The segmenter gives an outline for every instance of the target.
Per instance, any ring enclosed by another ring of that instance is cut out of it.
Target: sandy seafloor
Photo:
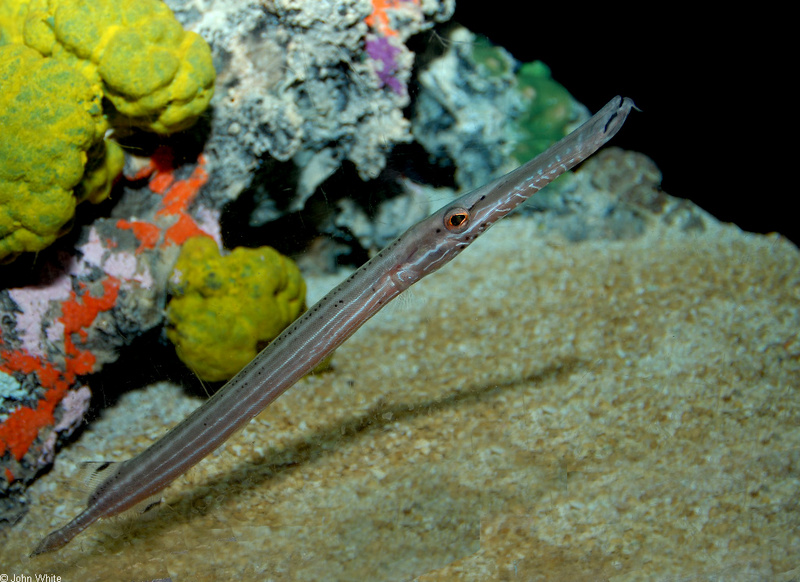
[[[657,223],[636,241],[565,243],[555,236],[537,237],[532,219],[511,218],[501,222],[463,254],[378,315],[335,353],[333,371],[304,379],[228,443],[168,489],[162,506],[141,516],[117,518],[95,524],[61,551],[31,560],[25,556],[40,538],[78,513],[83,498],[71,479],[80,460],[129,458],[201,402],[164,383],[129,393],[58,457],[55,468],[31,488],[32,510],[2,539],[1,574],[14,575],[58,574],[63,582],[105,580],[411,580],[798,580],[800,569],[800,252],[779,235],[757,236],[709,220],[703,233],[689,233]],[[315,289],[330,287],[334,281],[311,282]]]

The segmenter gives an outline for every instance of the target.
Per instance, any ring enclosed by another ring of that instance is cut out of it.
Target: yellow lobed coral
[[[184,31],[165,4],[157,0],[0,0],[0,231],[0,262],[11,260],[21,252],[43,250],[65,231],[74,213],[75,204],[84,200],[98,202],[106,198],[124,162],[122,150],[114,141],[103,139],[109,127],[124,131],[134,126],[163,134],[188,128],[206,108],[213,94],[215,74],[208,45],[195,33]],[[103,98],[113,105],[103,112]]]
[[[86,79],[63,62],[42,57],[38,52],[23,45],[11,44],[0,47],[0,125],[2,132],[0,139],[0,262],[12,259],[21,252],[41,250],[53,242],[62,232],[73,215],[76,203],[84,199],[97,202],[108,196],[113,178],[121,171],[123,161],[120,147],[102,139],[108,126],[101,107],[101,97]],[[89,160],[93,172],[83,173]]]
[[[213,94],[215,76],[210,49],[204,40],[196,33],[185,31],[167,6],[158,0],[3,0],[10,5],[0,11],[0,42],[23,42],[44,55],[64,60],[87,77],[92,84],[102,88],[104,95],[125,120],[115,125],[127,124],[164,134],[187,129],[206,108]]]
[[[172,298],[167,307],[168,323],[167,335],[176,347],[177,354],[201,379],[212,381],[225,380],[233,376],[286,327],[305,310],[305,284],[295,263],[268,246],[254,249],[236,248],[226,256],[221,256],[215,242],[205,236],[188,239],[183,248],[175,268],[176,275],[171,285]]]

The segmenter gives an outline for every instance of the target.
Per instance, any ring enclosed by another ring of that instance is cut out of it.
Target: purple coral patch
[[[366,40],[366,51],[370,58],[379,63],[376,71],[382,86],[388,86],[400,95],[404,94],[405,88],[401,82],[395,75],[400,68],[395,58],[401,51],[401,49],[392,45],[387,37],[379,36],[371,38]]]

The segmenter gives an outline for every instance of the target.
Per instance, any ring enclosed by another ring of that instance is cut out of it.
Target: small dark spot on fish
[[[606,124],[604,128],[604,133],[608,131],[609,126],[616,117],[617,117],[618,113],[616,112],[614,113],[613,113]]]

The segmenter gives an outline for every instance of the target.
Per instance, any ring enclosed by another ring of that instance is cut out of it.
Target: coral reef
[[[588,117],[586,109],[571,98],[566,90],[552,80],[546,67],[536,62],[523,65],[518,72],[519,63],[506,51],[460,26],[450,31],[447,51],[440,57],[429,62],[419,74],[421,92],[415,102],[412,121],[414,137],[440,164],[455,167],[455,182],[463,191],[475,188],[508,171],[519,164],[517,157],[542,151]]]
[[[312,194],[329,196],[320,186],[345,165],[354,182],[375,177],[384,169],[389,151],[412,139],[411,122],[404,117],[415,55],[408,48],[408,38],[453,14],[453,0],[167,0],[177,19],[195,32],[184,32],[162,3],[98,0],[0,3],[0,43],[17,78],[24,67],[38,84],[25,85],[27,91],[2,91],[0,115],[14,113],[25,148],[4,138],[1,152],[6,160],[28,155],[26,180],[48,180],[48,171],[59,178],[52,210],[49,198],[24,199],[15,187],[0,191],[0,208],[27,214],[28,230],[41,234],[40,220],[57,235],[73,215],[75,202],[106,196],[123,160],[113,135],[128,147],[108,215],[94,220],[43,254],[30,273],[4,271],[0,290],[0,520],[17,520],[25,508],[24,487],[53,459],[55,449],[83,419],[95,372],[119,357],[120,350],[146,331],[162,327],[169,316],[169,333],[180,356],[205,379],[225,379],[303,309],[303,283],[298,270],[269,250],[238,250],[225,257],[219,223],[223,205],[248,189],[255,207],[233,219],[256,226],[304,208]],[[413,134],[434,156],[456,166],[458,187],[468,187],[506,169],[518,148],[566,130],[579,109],[542,69],[517,74],[517,63],[500,49],[459,31],[448,54],[431,64],[420,79],[423,102],[417,106]],[[380,248],[452,193],[434,192],[398,174],[387,179],[404,186],[404,193],[375,197],[369,208],[344,187],[318,212],[324,216],[308,230],[319,232],[346,231],[351,248]],[[546,199],[572,220],[575,237],[636,236],[647,218],[638,206],[660,205],[651,183],[629,184],[648,171],[608,162],[607,175],[624,192],[624,201],[576,196]],[[219,73],[213,112],[181,140],[129,135],[132,127],[163,133],[186,128],[210,101],[214,83],[212,61]],[[587,208],[599,210],[611,204],[622,218],[619,223],[590,220],[579,213]],[[248,314],[243,322],[221,328],[217,313]],[[170,285],[175,297],[167,310],[167,295],[176,260],[179,272]],[[46,130],[29,121],[64,119]],[[253,264],[268,263],[269,276],[256,275]],[[17,219],[0,214],[0,228]],[[274,175],[292,174],[283,184]]]
[[[183,98],[190,94],[203,104],[211,97],[206,54],[219,70],[215,114],[201,130],[204,147],[196,163],[166,146],[145,149],[146,158],[129,155],[112,214],[82,228],[73,255],[50,255],[38,284],[1,290],[3,352],[0,357],[3,374],[2,468],[7,476],[4,492],[12,497],[51,459],[59,438],[71,430],[86,403],[82,377],[117,359],[119,349],[141,333],[165,323],[168,278],[184,244],[191,239],[181,272],[202,277],[199,255],[224,279],[219,220],[221,205],[244,191],[267,156],[292,163],[299,171],[290,196],[270,191],[268,182],[255,191],[256,211],[240,219],[255,224],[300,208],[321,183],[348,159],[364,179],[380,172],[393,145],[411,140],[410,124],[403,116],[413,57],[405,44],[409,36],[451,16],[453,1],[350,0],[343,3],[281,0],[267,5],[243,1],[220,3],[210,10],[194,1],[170,1],[178,19],[208,37],[211,52],[194,47],[199,37],[177,28],[165,8],[141,2],[140,13],[120,16],[130,5],[99,13],[94,2],[76,3],[63,0],[45,5],[35,2],[1,10],[3,43],[27,43],[38,50],[10,44],[11,49],[77,74],[75,86],[91,86],[81,103],[97,116],[93,135],[101,140],[87,149],[83,165],[72,172],[88,186],[71,185],[71,194],[97,192],[116,175],[92,157],[114,121],[161,131],[185,127],[199,112]],[[243,364],[302,309],[302,284],[293,273],[273,312],[264,311],[264,322],[251,321],[253,330],[239,338],[199,322],[195,298],[210,294],[208,278],[194,286],[176,281],[170,333],[188,364],[207,378],[220,379],[234,373],[236,353]],[[377,202],[373,215],[345,197],[330,205],[332,228],[347,228],[365,249],[380,247],[429,211],[429,191],[405,179],[405,195]],[[241,269],[231,276],[249,302],[274,292],[249,285]],[[222,337],[232,340],[228,349],[214,348],[232,368],[210,359],[207,349]],[[214,310],[245,310],[239,295],[230,292]],[[36,371],[41,368],[64,383],[56,392]],[[101,85],[113,107],[104,114],[97,105]],[[120,18],[128,25],[101,34],[111,18]],[[77,9],[85,10],[85,27],[75,27]],[[489,64],[497,50],[487,45],[484,62]],[[262,251],[235,251],[228,259],[237,257]],[[506,71],[497,72],[501,85],[506,83]],[[188,116],[175,118],[173,106]]]
[[[164,147],[128,173],[122,195],[114,211],[118,216],[102,218],[83,228],[76,247],[77,256],[58,255],[58,263],[42,265],[39,285],[0,290],[0,395],[0,470],[5,478],[0,480],[0,497],[6,499],[0,508],[0,521],[15,521],[26,507],[24,493],[26,485],[52,460],[57,441],[66,437],[81,419],[88,403],[88,389],[82,385],[82,378],[118,358],[120,348],[142,333],[163,323],[167,281],[181,246],[189,238],[201,235],[219,241],[219,213],[195,202],[197,196],[207,177],[202,163],[175,168],[172,153]]]
[[[110,216],[83,226],[73,248],[49,252],[36,267],[40,278],[4,276],[5,289],[0,290],[2,396],[0,411],[0,469],[6,477],[0,484],[4,503],[0,519],[15,521],[24,506],[24,488],[53,457],[56,446],[78,423],[89,399],[84,377],[118,358],[120,348],[142,333],[164,323],[167,282],[182,245],[193,237],[211,237],[220,248],[219,206],[242,192],[264,155],[294,163],[301,170],[296,193],[283,209],[299,208],[319,183],[349,159],[365,179],[379,173],[392,146],[412,138],[403,115],[413,56],[404,44],[409,36],[451,16],[454,1],[338,2],[225,2],[213,8],[175,0],[171,4],[180,19],[205,35],[213,46],[213,62],[221,71],[216,113],[209,121],[204,151],[195,164],[183,156],[177,162],[170,147],[144,148],[145,159],[129,155]],[[3,157],[15,167],[1,175],[14,183],[0,192],[0,228],[33,232],[42,239],[41,244],[24,246],[2,232],[7,258],[23,250],[41,250],[67,227],[78,201],[104,199],[124,160],[114,138],[127,139],[133,127],[163,133],[188,128],[211,99],[214,83],[211,51],[196,33],[183,31],[164,4],[150,0],[140,2],[97,0],[33,0],[0,4],[0,44],[5,52],[4,67],[15,68],[15,81],[3,74],[2,113],[4,126],[19,128],[25,146],[2,137]],[[20,173],[41,191],[50,171],[58,180],[56,194],[30,199],[20,195]],[[27,69],[30,78],[22,84],[19,73]],[[210,179],[204,199],[196,198]]]
[[[251,360],[305,309],[305,283],[295,263],[268,246],[255,249],[238,248],[221,257],[218,246],[211,239],[199,237],[190,239],[183,246],[170,283],[170,292],[173,296],[167,307],[168,337],[175,344],[178,357],[202,379],[212,381],[228,380]]]
[[[168,0],[168,4],[184,26],[201,34],[211,45],[219,78],[209,140],[206,148],[212,180],[205,196],[213,196],[216,205],[234,199],[247,188],[254,186],[259,207],[250,219],[252,224],[263,224],[287,212],[301,209],[314,190],[346,161],[352,162],[362,179],[374,178],[384,168],[387,155],[395,144],[411,141],[410,127],[401,110],[410,102],[405,88],[414,56],[403,44],[408,37],[449,18],[454,9],[454,0],[396,1],[370,0],[321,1],[283,0],[267,3],[243,0],[216,3],[212,10],[199,0]],[[292,161],[299,173],[295,190],[290,196],[252,184],[253,174],[266,154],[280,161]]]

